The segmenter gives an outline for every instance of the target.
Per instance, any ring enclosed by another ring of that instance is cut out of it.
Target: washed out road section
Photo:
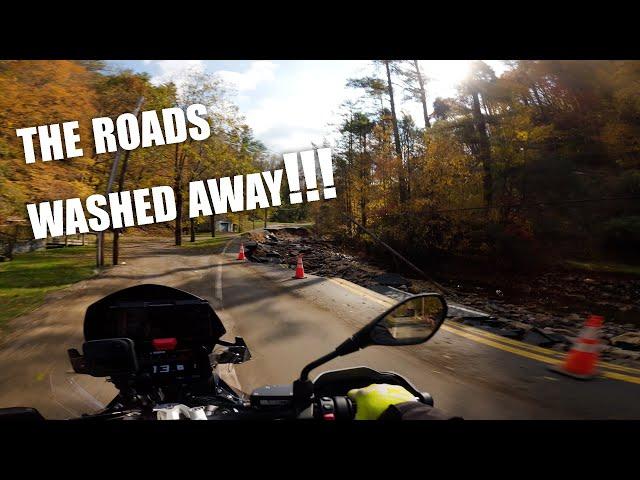
[[[206,249],[172,247],[170,239],[152,240],[124,239],[121,258],[127,263],[110,269],[101,275],[50,295],[45,304],[34,311],[14,320],[0,347],[0,406],[34,406],[48,418],[66,418],[93,411],[108,403],[115,394],[115,388],[104,380],[73,374],[65,350],[82,345],[82,323],[87,306],[113,291],[143,283],[157,283],[183,289],[210,301],[219,313],[232,340],[234,335],[242,335],[251,349],[253,360],[235,367],[235,376],[243,390],[248,391],[260,385],[292,382],[306,363],[329,351],[393,302],[389,297],[372,292],[344,280],[309,275],[303,280],[293,280],[293,270],[278,266],[236,261],[239,239],[232,240],[224,254],[215,254]],[[544,363],[493,347],[475,337],[458,333],[445,323],[445,327],[427,344],[409,347],[373,347],[333,361],[313,372],[313,377],[325,369],[364,365],[381,370],[395,371],[406,376],[420,389],[431,393],[439,407],[453,414],[484,419],[640,418],[640,407],[637,403],[640,385],[603,378],[588,382],[580,382],[553,374]]]
[[[312,377],[325,369],[364,365],[381,370],[390,370],[405,375],[419,388],[432,394],[438,406],[449,412],[469,418],[484,419],[573,419],[640,418],[640,407],[635,400],[640,393],[640,385],[627,382],[601,378],[588,382],[581,382],[551,373],[546,363],[480,342],[478,336],[462,335],[448,326],[449,320],[432,340],[423,345],[407,347],[372,347],[333,361],[313,372]],[[390,306],[393,300],[341,279],[325,278],[307,274],[306,280],[292,279],[293,270],[274,265],[235,262],[235,247],[231,247],[224,263],[233,267],[223,270],[222,298],[225,311],[234,320],[237,333],[244,336],[255,358],[235,369],[241,382],[247,390],[266,383],[287,383],[296,377],[304,365],[332,349],[372,318]]]

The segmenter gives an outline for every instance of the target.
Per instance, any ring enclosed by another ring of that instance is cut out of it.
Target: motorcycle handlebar
[[[346,396],[335,396],[333,397],[321,397],[314,402],[311,410],[299,415],[290,407],[278,408],[258,408],[247,405],[225,406],[217,406],[211,405],[191,408],[184,406],[184,410],[202,409],[206,414],[207,420],[260,420],[293,419],[336,420],[347,421],[355,419],[356,405]],[[119,412],[103,413],[95,415],[86,415],[80,419],[113,419],[135,413],[135,410],[127,410]],[[153,412],[149,412],[145,415],[135,416],[140,419],[151,419],[156,417],[158,409]],[[164,415],[165,419],[170,419],[171,415]]]

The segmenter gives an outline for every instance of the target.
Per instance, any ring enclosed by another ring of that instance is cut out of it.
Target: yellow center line
[[[497,341],[521,348],[537,353],[554,357],[562,356],[560,353],[541,347],[524,343],[507,337],[503,337],[483,330],[459,323],[449,322],[448,325],[468,332],[472,334],[482,336]]]
[[[627,367],[609,363],[605,362],[599,362],[599,365],[603,368],[604,368],[626,372],[633,374],[640,375],[640,370],[632,367]]]
[[[601,375],[607,378],[623,381],[625,381],[631,383],[640,384],[640,378],[636,377],[613,372],[601,372]]]
[[[448,323],[449,326],[465,330],[475,335],[478,335],[504,343],[510,344],[523,349],[527,349],[534,352],[557,358],[561,358],[565,355],[562,353],[540,347],[504,337],[499,336],[486,331],[469,326],[455,323]],[[612,364],[607,362],[599,361],[599,367],[633,374],[640,375],[640,369]]]
[[[513,347],[465,332],[443,325],[441,328],[474,341],[511,353],[547,364],[558,365],[564,362],[560,359],[537,354]],[[601,371],[600,375],[606,378],[637,384],[640,384],[640,377],[627,375],[619,373],[605,371]],[[598,364],[599,367],[604,367],[604,365]]]
[[[446,331],[453,333],[474,341],[480,343],[511,353],[549,364],[559,364],[563,362],[560,359],[554,358],[544,355],[542,355],[524,350],[481,337],[451,327],[447,325],[443,325],[441,328]]]
[[[454,324],[449,322],[441,327],[445,331],[458,335],[473,341],[517,355],[548,364],[557,365],[562,363],[561,353],[533,345],[529,345],[515,340],[500,336],[461,324]],[[396,303],[392,300],[382,299],[377,295],[365,288],[339,278],[328,278],[334,283],[354,293],[367,298],[379,304],[390,307]],[[640,377],[631,376],[613,372],[602,371],[601,375],[608,378],[640,384]],[[599,367],[603,369],[617,370],[638,375],[640,370],[629,367],[620,366],[599,361]]]
[[[390,299],[388,300],[382,299],[375,295],[367,289],[358,285],[350,283],[352,282],[346,283],[342,278],[328,278],[328,280],[351,291],[356,294],[366,297],[384,306],[389,307],[393,306],[396,302]]]

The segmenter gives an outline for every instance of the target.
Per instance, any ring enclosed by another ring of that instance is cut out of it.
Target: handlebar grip
[[[356,404],[352,402],[350,398],[346,396],[337,396],[333,398],[334,404],[334,411],[336,420],[354,420],[356,413]]]
[[[354,420],[357,410],[357,405],[347,396],[336,396],[331,398],[333,405],[333,412],[335,420]],[[426,392],[421,392],[423,399],[421,402],[427,405],[433,406],[434,402],[432,396]],[[329,400],[326,396],[323,400]]]

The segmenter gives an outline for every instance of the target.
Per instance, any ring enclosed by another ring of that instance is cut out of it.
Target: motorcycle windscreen
[[[145,284],[121,290],[107,296],[88,307],[84,322],[85,341],[110,338],[131,338],[138,347],[146,345],[154,339],[167,338],[175,338],[184,343],[193,343],[212,347],[218,339],[226,333],[224,326],[207,300],[175,288],[151,284]]]

